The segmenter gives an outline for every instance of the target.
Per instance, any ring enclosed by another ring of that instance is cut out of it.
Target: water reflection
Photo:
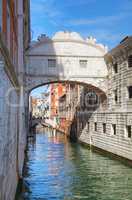
[[[114,160],[92,152],[89,150],[77,144],[71,144],[63,134],[54,131],[49,129],[38,130],[35,142],[30,142],[28,147],[27,158],[24,174],[24,181],[26,184],[26,189],[21,195],[22,198],[26,200],[74,200],[78,199],[97,200],[132,200],[131,190],[132,192],[132,169],[122,164],[118,161]]]

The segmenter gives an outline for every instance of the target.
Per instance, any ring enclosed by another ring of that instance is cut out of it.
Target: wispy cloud
[[[55,32],[61,30],[68,30],[80,32],[83,36],[92,35],[96,37],[99,41],[99,42],[107,44],[113,46],[119,42],[125,35],[130,34],[132,30],[130,24],[131,24],[132,12],[132,0],[113,0],[109,1],[103,0],[76,0],[78,1],[72,0],[65,0],[67,1],[59,0],[31,0],[31,24],[33,32],[33,39],[36,39],[39,34],[44,33],[50,36]]]
[[[93,36],[95,39],[96,37],[97,43],[101,43],[109,47],[109,49],[110,49],[116,45],[120,43],[119,42],[123,39],[122,38],[126,36],[126,34],[122,32],[118,33],[116,30],[115,32],[112,28],[111,30],[103,28],[102,29],[100,28],[96,28],[92,30],[89,30],[91,29],[84,31],[83,30],[81,34],[85,37],[85,38],[89,36]]]
[[[36,16],[37,14],[38,18],[41,14],[41,16],[45,16],[51,18],[58,16],[62,15],[61,14],[61,11],[56,8],[55,4],[55,0],[32,0],[31,7],[33,17],[34,16]]]
[[[69,21],[68,24],[74,26],[89,25],[113,25],[113,23],[116,23],[129,16],[132,15],[132,13],[124,13],[126,12],[119,14],[118,15],[108,16],[102,16],[92,19],[74,19]]]
[[[95,3],[97,0],[78,0],[76,1],[72,0],[69,0],[65,1],[66,2],[62,5],[65,7],[70,7],[77,6],[75,7],[79,6],[91,4]]]

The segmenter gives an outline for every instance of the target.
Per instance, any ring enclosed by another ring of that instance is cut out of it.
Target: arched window
[[[85,105],[86,107],[90,107],[93,108],[98,106],[99,104],[99,98],[95,92],[94,91],[90,91],[86,93],[85,98]]]
[[[128,58],[128,67],[131,68],[132,68],[132,56],[131,54]]]

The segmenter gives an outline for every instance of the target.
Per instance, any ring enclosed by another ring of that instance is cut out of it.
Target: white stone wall
[[[108,88],[107,94],[108,100],[107,98],[108,103],[107,108],[104,113],[101,110],[93,114],[89,120],[90,125],[90,129],[82,130],[79,140],[92,145],[99,148],[125,158],[132,160],[132,135],[130,139],[126,133],[126,126],[132,126],[132,99],[129,100],[127,87],[132,85],[132,68],[128,68],[128,56],[132,54],[132,47],[130,47],[132,43],[131,41],[127,41],[129,42],[123,46],[120,45],[111,51],[108,55]],[[116,88],[118,90],[117,94],[118,98],[117,102],[115,102],[113,93]],[[116,135],[112,135],[112,124],[116,124]],[[115,63],[117,63],[118,70],[115,74],[113,68]],[[103,123],[106,123],[106,133],[103,133]],[[97,124],[97,131],[94,130],[94,125],[95,121]],[[130,45],[128,49],[127,45]],[[88,118],[87,121],[88,123]]]
[[[18,124],[18,108],[13,106],[10,106],[7,101],[7,97],[6,96],[8,91],[13,87],[7,75],[4,70],[4,65],[0,60],[0,200],[13,200],[16,190],[18,178],[17,175],[17,144]],[[18,102],[18,97],[16,92],[12,91],[9,96],[8,100],[13,104],[17,104]]]
[[[104,55],[107,51],[103,45],[96,44],[95,40],[86,40],[82,38],[76,33],[65,32],[56,33],[52,39],[45,38],[40,38],[41,40],[32,45],[27,52],[26,63],[26,72],[27,78],[26,80],[27,86],[30,90],[37,86],[41,84],[45,84],[45,78],[48,83],[56,81],[73,81],[91,84],[96,87],[98,87],[104,91],[106,91],[107,84],[106,81],[106,77],[108,73],[106,65],[104,59]],[[48,67],[48,59],[56,59],[56,65],[53,67]],[[87,66],[83,68],[80,64],[80,60],[87,60]]]
[[[89,121],[90,125],[90,128],[88,132],[88,129],[83,130],[83,131],[79,139],[79,140],[92,145],[99,148],[110,152],[128,159],[132,160],[132,138],[128,138],[125,131],[126,125],[131,125],[132,123],[132,113],[97,113],[92,116]],[[116,135],[113,135],[112,132],[112,124],[116,124],[117,128]],[[103,133],[103,123],[106,123],[106,133]],[[94,123],[97,122],[97,131],[94,130]]]

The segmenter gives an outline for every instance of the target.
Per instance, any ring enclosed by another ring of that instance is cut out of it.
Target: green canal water
[[[132,200],[132,168],[124,165],[118,161],[111,159],[107,157],[91,151],[84,147],[78,144],[74,143],[70,143],[63,134],[52,131],[47,129],[43,129],[43,131],[39,132],[36,136],[36,141],[30,141],[28,146],[26,164],[25,162],[24,179],[25,187],[20,195],[19,199],[30,200],[96,200]]]

